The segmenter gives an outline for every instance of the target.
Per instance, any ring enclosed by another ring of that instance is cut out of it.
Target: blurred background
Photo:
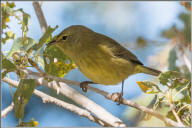
[[[53,2],[42,2],[42,9],[48,25],[54,27],[58,24],[59,28],[52,34],[54,35],[58,34],[65,28],[71,25],[83,25],[88,27],[96,32],[106,35],[114,39],[135,54],[144,65],[152,67],[162,71],[173,70],[178,70],[187,74],[190,70],[190,61],[185,59],[184,54],[187,58],[191,57],[190,51],[184,49],[190,49],[191,37],[191,20],[190,14],[186,7],[180,2],[147,2],[113,1],[109,2],[105,1],[91,2],[85,1],[77,2],[73,1]],[[40,98],[32,96],[25,109],[25,115],[22,121],[28,121],[32,118],[39,122],[39,126],[53,126],[57,127],[66,126],[98,126],[98,125],[65,109],[60,108],[53,104],[43,104]],[[158,123],[163,126],[160,121],[155,119],[147,124],[143,123],[141,114],[137,111],[124,105],[118,105],[91,91],[84,93],[77,87],[72,87],[74,88],[84,95],[85,95],[114,115],[118,117],[122,120],[129,126],[154,126]],[[152,76],[144,74],[136,74],[126,79],[124,85],[124,98],[137,101],[138,103],[148,106],[154,95],[148,96],[145,95],[136,83],[136,81],[150,80],[155,82],[156,78]],[[17,8],[23,8],[23,10],[31,16],[28,36],[34,39],[38,40],[42,35],[41,29],[33,7],[32,2],[14,2]],[[9,86],[5,83],[2,83],[2,110],[8,106],[9,106],[12,101],[12,97]],[[75,80],[80,82],[88,79],[77,69],[73,69],[65,77],[66,79]],[[18,121],[14,116],[14,112],[12,111],[6,116],[8,117],[2,119],[2,126],[17,126]],[[12,18],[9,23],[10,29],[15,33],[17,37],[20,37],[22,33],[20,29],[21,27],[16,19]],[[115,86],[92,85],[110,93],[116,92],[120,92],[121,88],[121,83]],[[55,97],[57,93],[50,89],[42,87],[37,88]],[[12,41],[1,46],[3,52],[9,51],[12,45]],[[10,74],[10,78],[16,80],[17,78],[14,74]],[[178,33],[183,33],[185,40],[181,39]],[[69,102],[69,100],[61,96],[57,96]],[[181,52],[183,49],[186,53]],[[181,45],[178,45],[178,41]]]

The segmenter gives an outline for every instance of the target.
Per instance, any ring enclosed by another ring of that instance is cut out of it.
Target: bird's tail
[[[138,65],[136,68],[136,72],[139,73],[144,73],[152,75],[157,76],[162,72],[155,69],[150,68],[142,65]]]

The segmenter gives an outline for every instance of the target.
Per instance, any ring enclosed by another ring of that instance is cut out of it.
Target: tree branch
[[[124,99],[123,98],[121,104],[127,105],[135,108],[143,112],[150,114],[155,117],[163,121],[168,124],[172,125],[173,126],[179,127],[183,127],[185,126],[172,120],[157,112],[152,109],[147,108],[144,106],[142,106],[132,101]],[[56,81],[61,82],[59,83],[63,82],[62,85],[66,85],[65,83],[78,86],[81,84],[79,82],[63,79],[58,77],[52,76],[48,74],[44,73],[44,77],[50,78],[55,80]],[[100,94],[106,98],[115,102],[119,102],[115,100],[118,99],[113,97],[115,97],[112,93],[112,95],[107,92],[104,91],[90,86],[88,86],[88,89],[96,92]],[[41,75],[40,73],[34,72],[27,69],[22,71],[25,71],[23,72],[30,74],[28,75],[32,75],[40,77]]]
[[[42,99],[43,103],[53,103],[65,109],[67,109],[81,116],[85,117],[94,122],[97,123],[102,126],[113,126],[101,120],[95,116],[93,115],[88,111],[76,106],[72,104],[67,103],[54,97],[48,95],[42,92],[35,89],[34,92],[35,95],[40,97]],[[9,112],[13,109],[14,105],[13,102],[12,104],[2,111],[1,117],[5,117],[8,113]],[[18,82],[7,78],[3,78],[2,80],[7,83],[12,85],[17,88],[19,83]]]
[[[175,110],[175,108],[173,104],[171,102],[170,106],[171,110],[173,113],[178,123],[183,124],[180,119]]]
[[[44,16],[40,5],[38,1],[34,1],[33,4],[35,11],[39,21],[41,28],[43,33],[45,33],[47,28],[47,23]]]
[[[3,118],[5,118],[6,117],[8,113],[12,111],[14,107],[14,103],[12,102],[10,105],[3,110],[2,109],[1,116]]]
[[[167,97],[169,102],[170,108],[178,123],[182,125],[184,125],[181,121],[175,110],[175,107],[172,101],[173,97],[172,99],[172,89],[171,89],[168,94]]]
[[[44,77],[38,77],[40,76],[36,77],[36,80],[39,85],[44,85],[50,88],[52,88],[57,91],[59,90],[60,93],[65,96],[71,99],[78,104],[82,106],[91,112],[101,120],[105,122],[106,122],[112,126],[117,127],[124,127],[126,126],[121,120],[114,116],[110,113],[105,110],[105,109],[98,105],[94,102],[78,92],[72,88],[68,86],[64,83],[62,82],[58,82],[58,83],[55,81],[49,82],[44,79]],[[30,75],[30,73],[26,70],[22,70],[28,75]]]
[[[58,88],[58,85],[52,84],[55,86],[51,87],[58,91],[57,92],[61,91],[61,93],[69,98],[70,98],[74,101],[79,104],[93,113],[99,118],[106,122],[107,122],[112,126],[120,127],[120,126],[124,127],[125,125],[121,120],[115,117],[109,113],[104,109],[86,97],[82,95],[73,89],[69,87],[65,84],[60,88]],[[39,20],[43,33],[44,33],[47,27],[47,25],[40,6],[38,2],[33,2],[33,5]],[[48,87],[49,83],[47,81],[42,78],[42,81],[38,81],[45,83],[42,85],[47,85]]]

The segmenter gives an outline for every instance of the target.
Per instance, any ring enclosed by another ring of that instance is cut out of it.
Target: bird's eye
[[[67,36],[63,36],[62,39],[65,40],[67,39]]]

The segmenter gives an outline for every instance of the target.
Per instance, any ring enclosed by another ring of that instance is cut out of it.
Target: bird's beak
[[[52,45],[56,43],[56,40],[53,40],[48,43],[47,42],[48,47],[50,45]]]

